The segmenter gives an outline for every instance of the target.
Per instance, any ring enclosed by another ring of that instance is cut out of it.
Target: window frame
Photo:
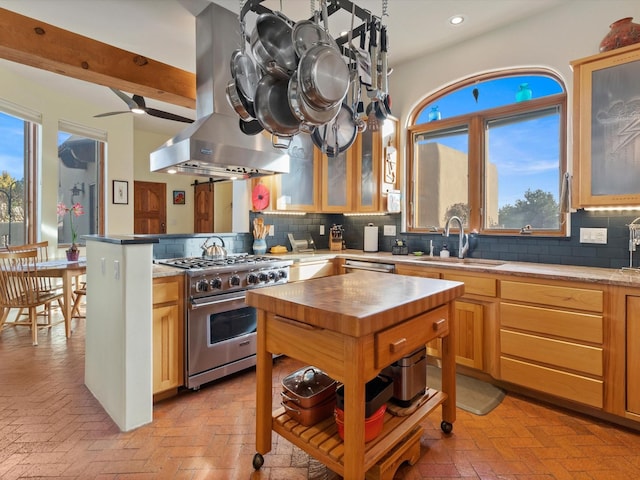
[[[496,72],[473,77],[448,86],[437,92],[424,98],[413,110],[409,116],[407,131],[407,203],[406,230],[410,233],[433,233],[433,229],[426,227],[418,227],[414,225],[414,198],[416,198],[414,147],[415,137],[419,135],[457,127],[467,127],[469,133],[468,152],[468,183],[469,215],[467,227],[469,231],[487,235],[521,235],[520,229],[492,229],[484,227],[485,172],[486,143],[484,130],[486,122],[500,118],[556,106],[560,109],[559,146],[559,171],[558,186],[560,187],[563,175],[567,170],[567,100],[566,87],[558,76],[547,70],[516,70],[505,72]],[[424,109],[446,95],[480,81],[485,81],[514,76],[536,76],[534,75],[550,77],[559,84],[564,92],[522,102],[515,102],[511,104],[422,124],[414,124]],[[559,211],[560,221],[559,229],[535,229],[530,235],[539,236],[568,236],[567,223],[563,216],[568,215]]]

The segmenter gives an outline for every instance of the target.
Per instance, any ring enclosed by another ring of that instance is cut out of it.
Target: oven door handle
[[[194,310],[199,308],[231,302],[245,299],[245,291],[225,294],[211,296],[204,298],[198,298],[190,300],[191,309]]]

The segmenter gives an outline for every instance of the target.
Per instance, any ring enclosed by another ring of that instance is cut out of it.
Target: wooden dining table
[[[70,261],[66,259],[55,259],[37,263],[38,275],[46,277],[62,279],[63,299],[63,304],[62,311],[65,323],[65,329],[66,337],[69,338],[71,334],[71,322],[73,303],[74,280],[86,273],[86,258],[82,257],[75,261]]]

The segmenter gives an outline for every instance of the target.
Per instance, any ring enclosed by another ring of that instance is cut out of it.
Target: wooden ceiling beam
[[[196,87],[195,74],[95,40],[19,14],[0,8],[0,57],[18,63],[42,69],[81,80],[122,90],[180,106],[195,109]]]

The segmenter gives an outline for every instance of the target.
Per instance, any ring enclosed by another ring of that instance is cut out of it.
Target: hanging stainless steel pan
[[[301,122],[291,111],[288,101],[288,81],[266,73],[259,81],[255,96],[254,106],[257,119],[263,127],[273,135],[280,137],[291,137],[299,132],[301,127]],[[275,141],[272,136],[272,142],[274,147],[283,148],[289,147]]]
[[[235,80],[236,86],[240,94],[249,102],[253,102],[256,88],[260,77],[252,58],[248,54],[243,52],[240,50],[235,50],[232,55],[231,62],[231,70],[232,78]]]
[[[240,117],[240,118],[246,121],[255,118],[255,112],[253,102],[248,102],[238,90],[235,80],[230,80],[227,85],[226,90],[226,97],[232,107]]]
[[[349,86],[349,70],[345,61],[340,52],[328,44],[317,44],[309,49],[300,60],[297,72],[301,90],[311,105],[318,109],[329,107],[342,103]]]
[[[335,41],[322,27],[312,20],[305,20],[297,22],[293,27],[292,32],[292,42],[297,55],[301,58],[309,49],[318,44],[330,45],[337,50],[339,49]]]
[[[340,111],[337,116],[332,122],[316,128],[312,134],[312,140],[315,145],[330,157],[333,157],[347,150],[355,141],[357,134],[357,128],[353,120],[353,115],[352,110],[347,104],[342,104]]]
[[[338,114],[341,108],[339,103],[332,107],[318,109],[311,105],[299,88],[298,76],[294,75],[289,79],[288,92],[288,97],[289,105],[293,114],[301,121],[307,125],[318,126],[331,122]]]
[[[279,14],[273,13],[264,13],[259,15],[250,39],[251,50],[256,61],[263,71],[272,75],[282,78],[288,78],[297,68],[298,59],[292,42],[292,29],[288,21]]]

